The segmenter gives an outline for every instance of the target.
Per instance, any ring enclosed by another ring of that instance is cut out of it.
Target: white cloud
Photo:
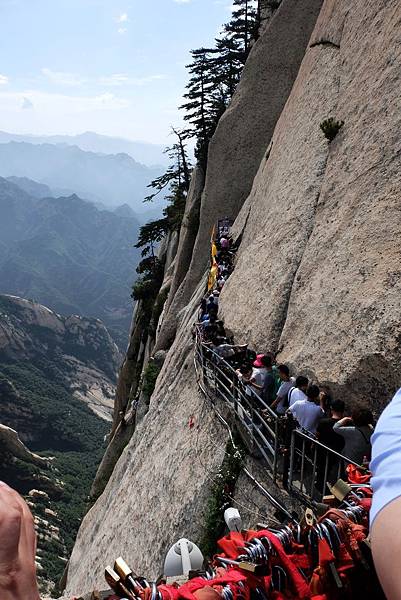
[[[9,83],[9,78],[7,76],[0,74],[0,85],[5,85]]]
[[[50,134],[68,133],[75,134],[90,130],[108,135],[126,137],[134,139],[144,139],[151,142],[171,144],[171,140],[168,136],[170,122],[179,126],[182,122],[182,116],[176,107],[178,100],[177,95],[170,95],[167,87],[163,99],[163,105],[171,108],[171,113],[165,114],[160,108],[160,95],[143,93],[143,88],[125,87],[96,88],[98,92],[80,94],[82,88],[65,88],[66,92],[58,91],[54,93],[26,87],[22,92],[13,92],[6,86],[1,86],[0,91],[0,130],[13,131],[17,133]],[[34,105],[34,110],[23,110],[22,105],[25,98]]]
[[[164,75],[158,75],[158,74],[140,77],[133,77],[123,73],[118,73],[107,76],[100,77],[97,81],[100,85],[105,86],[120,86],[127,85],[142,86],[157,80],[162,80],[167,77]]]
[[[25,110],[29,110],[34,109],[34,105],[32,101],[28,98],[23,96],[21,104],[21,109]]]
[[[117,23],[125,23],[129,22],[129,18],[127,13],[123,13],[118,16],[117,15],[116,19],[115,19]]]
[[[68,116],[75,115],[82,113],[91,113],[91,111],[117,111],[128,108],[131,104],[129,100],[108,92],[91,96],[84,96],[57,94],[50,93],[33,90],[22,92],[0,92],[0,111],[11,111],[15,112],[16,108],[23,109],[35,107],[36,112],[44,117],[48,114],[50,116],[56,114]]]
[[[82,85],[86,80],[77,74],[65,72],[58,71],[54,71],[48,68],[42,68],[41,70],[42,74],[48,78],[49,80],[57,85],[71,86],[73,87]]]
[[[117,32],[119,33],[117,34],[123,35],[127,32],[127,28],[125,27],[120,27],[121,28],[118,28]]]

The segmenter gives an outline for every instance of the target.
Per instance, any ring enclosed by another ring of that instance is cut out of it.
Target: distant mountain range
[[[68,195],[75,193],[86,200],[103,204],[108,207],[116,207],[126,203],[139,215],[152,211],[162,213],[163,201],[159,200],[157,205],[144,204],[142,199],[149,194],[148,184],[163,172],[163,167],[149,167],[137,162],[127,154],[103,154],[85,151],[77,146],[46,144],[37,144],[11,141],[7,143],[0,143],[0,177],[10,177],[29,178],[50,188],[54,195]]]
[[[135,268],[139,260],[139,251],[133,248],[137,239],[139,224],[132,210],[127,206],[120,207],[114,212],[99,209],[75,195],[57,198],[38,198],[33,195],[42,188],[35,187],[35,182],[23,181],[24,188],[32,190],[30,195],[11,181],[0,177],[0,292],[34,299],[64,315],[75,314],[100,318],[107,326],[120,347],[125,347],[132,311],[131,286],[136,277]]]
[[[16,185],[28,194],[34,198],[39,198],[37,199],[54,197],[55,195],[53,191],[46,184],[41,184],[26,177],[21,177],[11,176],[6,179]]]
[[[63,135],[58,135],[44,136],[13,134],[8,132],[0,131],[0,143],[7,143],[12,141],[19,142],[24,142],[34,144],[57,144],[73,146],[77,146],[83,150],[96,153],[111,154],[117,154],[124,153],[129,155],[137,161],[148,166],[161,165],[167,165],[167,158],[163,151],[163,146],[139,141],[133,141],[122,138],[105,136],[89,131],[75,136]]]

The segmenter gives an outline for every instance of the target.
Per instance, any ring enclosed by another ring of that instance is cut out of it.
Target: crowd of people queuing
[[[345,404],[342,400],[333,400],[329,389],[318,385],[303,374],[293,374],[287,364],[277,364],[273,353],[269,352],[259,353],[249,348],[248,344],[238,345],[226,331],[223,321],[218,316],[220,294],[227,279],[234,269],[235,246],[227,228],[223,228],[212,242],[212,264],[207,293],[201,302],[198,318],[198,328],[204,345],[212,350],[215,356],[229,364],[234,369],[247,397],[255,399],[255,394],[278,415],[284,419],[292,419],[296,426],[321,443],[359,465],[366,465],[371,455],[371,444],[370,439],[374,430],[374,421],[372,412],[365,406],[355,406],[348,417]]]

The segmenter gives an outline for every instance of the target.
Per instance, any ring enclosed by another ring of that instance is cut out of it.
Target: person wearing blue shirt
[[[372,459],[370,465],[372,476],[373,500],[370,514],[372,551],[377,572],[384,591],[389,600],[401,600],[401,578],[400,574],[401,540],[401,388],[386,408],[379,419],[371,439],[372,443]]]

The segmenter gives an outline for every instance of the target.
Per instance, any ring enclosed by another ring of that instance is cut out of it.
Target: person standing
[[[290,406],[288,410],[296,420],[300,428],[304,429],[315,436],[317,427],[324,415],[324,411],[318,402],[320,397],[320,391],[317,385],[308,385],[306,392],[306,399],[297,401]]]
[[[345,407],[345,403],[341,400],[336,400],[331,403],[331,416],[322,418],[318,425],[316,434],[319,442],[336,452],[341,453],[345,443],[343,437],[336,433],[333,429],[334,425],[344,417]],[[321,496],[325,494],[327,480],[332,480],[333,475],[338,478],[338,459],[335,455],[328,452],[324,448],[318,447],[316,457],[317,461],[316,484],[316,489]],[[326,397],[324,393],[321,394],[321,406],[326,404]],[[336,469],[336,474],[333,473]]]
[[[276,411],[278,415],[284,415],[289,405],[288,395],[290,390],[294,389],[295,379],[294,377],[290,377],[290,372],[288,366],[284,364],[279,364],[277,369],[281,384],[278,390],[276,398],[271,405],[271,408]]]
[[[309,382],[307,377],[301,375],[296,377],[295,386],[288,392],[288,402],[289,408],[298,401],[304,401],[307,399],[306,392]]]
[[[358,465],[362,465],[365,458],[370,460],[371,452],[371,444],[370,439],[373,432],[373,416],[370,410],[361,406],[357,406],[352,412],[352,416],[343,418],[335,423],[332,430],[338,435],[342,436],[345,442],[342,454],[350,460]]]
[[[334,400],[331,405],[331,416],[329,417],[322,418],[317,427],[317,435],[318,441],[340,454],[343,449],[345,442],[344,438],[333,430],[335,424],[344,418],[345,404],[342,400]]]

